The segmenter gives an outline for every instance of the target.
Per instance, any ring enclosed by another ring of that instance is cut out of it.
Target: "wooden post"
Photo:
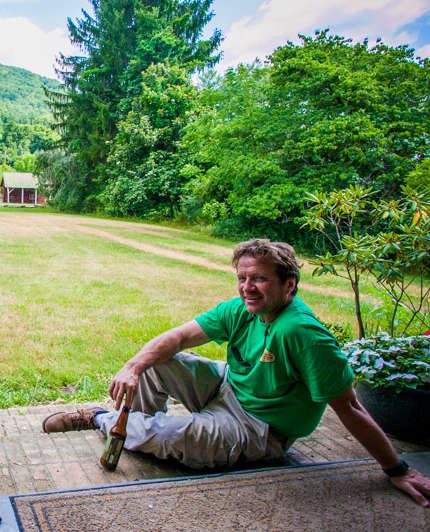
[[[35,199],[34,204],[37,205],[37,189],[35,189]]]
[[[21,188],[21,204],[24,204],[24,188]]]

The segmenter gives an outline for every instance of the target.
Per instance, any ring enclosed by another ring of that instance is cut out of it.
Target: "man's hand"
[[[131,407],[137,388],[139,381],[139,375],[134,366],[126,364],[115,376],[110,385],[109,390],[109,395],[115,402],[115,409],[119,410],[125,394],[125,406]]]
[[[390,480],[395,487],[406,493],[418,504],[423,507],[430,508],[430,502],[428,498],[430,495],[430,479],[426,477],[418,472],[410,469],[405,475],[390,478]]]
[[[148,368],[156,364],[164,362],[183,349],[199,346],[209,341],[209,338],[197,322],[193,320],[180,326],[165,332],[150,341],[131,359],[122,368],[115,376],[109,388],[109,395],[115,402],[115,408],[119,409],[125,394],[125,405],[131,407],[134,398],[137,390],[140,375]]]
[[[351,388],[344,393],[330,402],[330,405],[334,410],[343,424],[349,431],[369,452],[379,463],[383,469],[390,469],[399,464],[399,458],[391,443],[380,427],[376,423],[367,411],[358,401],[354,390]],[[430,496],[430,479],[415,471],[408,471],[405,475],[389,478],[394,486],[408,494],[420,505],[426,507],[430,507],[430,502],[425,496]]]

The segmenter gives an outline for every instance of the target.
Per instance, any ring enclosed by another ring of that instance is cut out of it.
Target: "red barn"
[[[36,177],[32,173],[9,172],[4,172],[1,183],[2,189],[2,199],[3,203],[24,205],[22,204],[45,205],[46,201],[45,197],[38,194],[38,182]]]

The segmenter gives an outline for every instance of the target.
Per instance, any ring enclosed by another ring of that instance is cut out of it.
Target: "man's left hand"
[[[406,493],[418,504],[423,507],[430,508],[430,479],[418,472],[413,470],[410,470],[404,475],[396,477],[391,477],[390,480],[396,488]]]

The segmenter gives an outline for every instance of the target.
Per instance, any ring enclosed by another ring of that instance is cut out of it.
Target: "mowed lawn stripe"
[[[136,223],[136,238],[128,238],[126,243],[113,239],[106,224],[100,224],[100,233],[82,231],[80,226],[89,222],[89,217],[62,216],[24,213],[0,212],[0,239],[2,243],[0,255],[0,310],[2,317],[2,339],[0,345],[0,407],[38,403],[60,399],[70,401],[99,401],[106,397],[108,383],[116,371],[149,339],[169,328],[189,320],[218,303],[236,295],[236,281],[232,266],[212,261],[193,263],[188,259],[205,258],[175,253],[166,253],[170,250],[157,245],[143,250],[138,240],[141,227]],[[306,282],[299,291],[306,302],[312,293],[312,307],[324,319],[337,319],[338,298],[306,291]],[[225,358],[225,347],[210,343],[195,350],[199,353],[215,359]],[[202,236],[200,232],[195,242],[189,239],[188,247],[199,249]],[[350,311],[346,309],[342,319],[353,322],[353,306]],[[118,227],[126,226],[128,232],[132,226],[119,222]],[[108,223],[116,227],[115,220]]]

